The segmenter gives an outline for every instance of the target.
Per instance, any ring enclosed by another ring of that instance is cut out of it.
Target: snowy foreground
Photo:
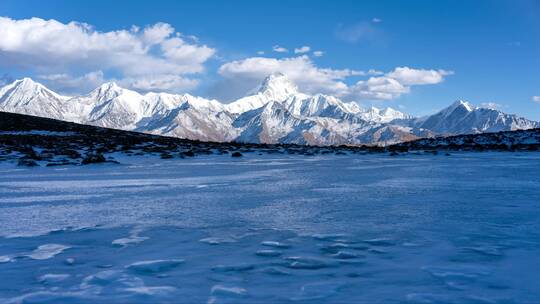
[[[0,303],[380,303],[540,303],[540,174],[540,153],[502,153],[459,153],[450,155],[413,155],[393,157],[382,155],[321,156],[251,155],[237,159],[217,156],[164,160],[148,156],[114,156],[122,163],[84,166],[21,168],[5,162],[0,165]]]

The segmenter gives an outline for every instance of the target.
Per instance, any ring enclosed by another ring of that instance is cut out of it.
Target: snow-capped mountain
[[[540,126],[538,122],[533,121],[514,115],[504,113],[494,109],[476,107],[465,101],[459,100],[448,107],[433,115],[421,118],[411,120],[410,125],[420,129],[425,129],[441,135],[469,134],[517,130],[535,128]]]
[[[26,114],[112,128],[207,141],[232,141],[262,143],[292,143],[316,145],[366,144],[387,144],[440,135],[469,134],[540,127],[540,123],[491,109],[476,107],[464,101],[457,101],[447,108],[429,116],[416,118],[391,108],[379,109],[374,107],[363,109],[353,102],[344,102],[333,96],[320,94],[310,95],[299,92],[297,87],[281,73],[269,75],[250,95],[228,104],[186,94],[149,93],[143,94],[123,88],[112,82],[102,85],[86,95],[70,97],[60,95],[26,77],[0,89],[0,111]]]
[[[64,119],[64,103],[69,97],[62,96],[48,89],[44,86],[31,80],[30,78],[23,78],[5,86],[0,89],[0,109],[4,111],[58,119]]]

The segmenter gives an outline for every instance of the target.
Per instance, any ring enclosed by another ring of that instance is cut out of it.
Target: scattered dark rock
[[[160,156],[161,159],[170,159],[174,157],[170,154],[168,153],[162,153]]]
[[[23,157],[18,160],[18,166],[23,166],[32,167],[39,166],[36,161],[35,161],[32,159]]]
[[[72,134],[67,136],[21,135],[0,135],[0,161],[5,160],[17,161],[20,166],[31,166],[38,165],[37,161],[47,161],[51,166],[69,164],[85,164],[117,161],[105,157],[110,153],[122,153],[126,155],[144,155],[149,153],[166,158],[177,156],[184,158],[205,154],[232,154],[232,157],[240,157],[246,153],[269,154],[285,154],[310,156],[324,154],[347,155],[363,155],[375,153],[388,153],[393,156],[398,155],[442,154],[447,155],[455,151],[540,151],[540,128],[536,129],[439,137],[425,138],[388,146],[370,146],[366,145],[356,146],[345,145],[337,146],[304,146],[296,144],[261,144],[230,142],[223,143],[206,142],[103,128],[66,122],[57,120],[10,113],[0,112],[0,130],[11,131],[27,131],[38,130],[68,132]]]
[[[186,157],[194,157],[195,155],[195,153],[191,150],[186,150],[188,151],[184,151],[180,153],[181,156]]]
[[[72,159],[76,159],[81,158],[81,154],[77,151],[72,149],[64,149],[60,151],[60,154],[65,155],[70,158]]]
[[[39,154],[39,158],[42,160],[45,160],[54,158],[55,154],[53,153],[47,152],[43,152]]]
[[[84,165],[88,164],[97,163],[102,163],[107,162],[107,161],[103,155],[104,154],[96,153],[90,153],[92,154],[87,154],[87,156],[83,159],[81,163]]]

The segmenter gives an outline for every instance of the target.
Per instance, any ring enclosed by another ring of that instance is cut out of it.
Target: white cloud
[[[99,70],[97,71],[90,72],[80,76],[75,76],[64,73],[58,74],[38,75],[38,79],[39,78],[44,81],[48,84],[51,83],[63,91],[69,92],[73,92],[80,91],[87,92],[95,88],[104,82],[105,82],[103,71]]]
[[[273,51],[281,53],[287,53],[288,51],[289,50],[285,48],[278,45],[274,45],[272,49],[273,49]]]
[[[249,84],[249,88],[254,86],[268,75],[277,72],[283,73],[299,87],[301,91],[312,94],[319,93],[332,94],[350,100],[392,100],[411,91],[411,86],[433,84],[443,81],[444,77],[453,73],[442,70],[435,70],[415,69],[407,67],[399,67],[388,73],[372,69],[366,72],[356,70],[323,68],[317,67],[307,55],[278,59],[277,58],[253,57],[226,63],[219,68],[218,73],[227,79],[232,87],[239,87],[239,84]],[[351,85],[347,85],[347,79],[353,76],[372,76],[365,80],[361,80]]]
[[[324,55],[324,52],[322,51],[314,51],[313,54],[313,56],[318,57],[320,57]]]
[[[294,51],[295,54],[301,54],[309,52],[312,49],[308,46],[303,46],[299,48],[295,48]]]
[[[417,85],[434,84],[442,82],[445,76],[453,74],[453,71],[439,70],[435,70],[415,69],[407,67],[397,67],[391,72],[385,75],[396,80],[405,85]]]
[[[376,18],[372,18],[372,22],[375,23],[379,23],[383,21],[382,19],[375,17]]]
[[[263,55],[266,53],[263,51],[258,51],[257,54],[259,55]]]
[[[195,88],[199,84],[199,80],[186,78],[176,75],[151,75],[149,76],[145,76],[134,78],[126,78],[120,81],[119,80],[120,85],[128,86],[134,89],[145,91],[182,91],[189,90]]]
[[[106,32],[98,31],[88,24],[75,22],[63,23],[53,20],[45,20],[38,18],[16,20],[5,17],[0,18],[0,66],[14,66],[32,69],[43,75],[82,75],[74,78],[83,78],[98,70],[105,71],[126,81],[131,78],[133,87],[151,75],[152,79],[184,79],[175,83],[191,83],[195,80],[187,79],[187,75],[201,73],[204,69],[204,63],[215,55],[216,50],[205,45],[185,41],[182,34],[178,33],[171,25],[164,23],[157,23],[142,29],[134,25],[128,30],[118,30]],[[66,84],[68,80],[57,76],[58,86]]]
[[[501,109],[503,106],[500,104],[493,102],[484,102],[480,104],[480,107],[484,108],[493,109]]]
[[[376,75],[374,76],[383,75],[384,73],[384,72],[377,70],[373,69],[369,69],[367,73],[369,75]]]
[[[445,76],[452,73],[444,70],[435,70],[415,69],[407,67],[399,67],[388,73],[372,69],[366,72],[357,70],[322,68],[316,66],[307,55],[280,59],[275,58],[255,57],[230,62],[223,65],[218,70],[219,74],[230,80],[240,83],[246,83],[255,84],[271,73],[282,72],[304,92],[313,94],[318,93],[324,93],[333,94],[347,99],[356,100],[391,100],[410,92],[411,86],[440,83]],[[361,80],[350,86],[346,84],[346,79],[353,76],[368,76],[370,75],[380,75],[370,77],[366,80]]]
[[[538,103],[540,103],[540,96],[532,96],[532,101]]]
[[[158,23],[148,27],[143,30],[142,39],[145,43],[151,45],[158,44],[166,40],[169,36],[175,32],[174,28],[170,25],[165,23]],[[137,31],[138,33],[138,28]]]
[[[356,75],[363,72],[346,69],[340,69],[319,68],[305,55],[301,56],[281,59],[261,57],[254,57],[227,63],[221,66],[218,71],[219,74],[229,79],[233,79],[242,82],[248,82],[252,84],[258,83],[268,75],[277,72],[282,72],[302,90],[308,93],[329,93],[339,95],[347,90],[347,85],[342,80],[349,76]]]
[[[363,80],[350,87],[350,93],[351,98],[367,99],[374,100],[390,100],[395,99],[402,95],[410,92],[411,86],[420,85],[436,84],[442,82],[445,76],[454,74],[452,71],[440,70],[435,70],[417,69],[406,67],[397,67],[391,72],[384,74],[383,72],[371,69],[366,73],[369,75],[384,75],[376,77],[370,77],[367,81]]]
[[[358,81],[355,85],[351,86],[349,94],[354,98],[362,99],[375,100],[390,100],[394,99],[398,97],[402,94],[410,92],[410,87],[405,86],[395,79],[383,76],[384,77],[371,77],[366,81]]]

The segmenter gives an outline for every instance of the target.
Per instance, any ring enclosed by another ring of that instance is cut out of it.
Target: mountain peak
[[[24,78],[16,80],[15,82],[17,83],[24,84],[33,84],[35,83],[32,79],[28,77],[24,77]]]
[[[31,78],[26,77],[21,79],[16,80],[13,82],[13,86],[27,90],[36,89],[38,89],[44,87],[40,84],[32,80]]]
[[[123,89],[114,82],[106,82],[101,85],[89,94],[99,100],[109,100],[122,94],[123,90]]]
[[[469,103],[469,102],[462,100],[457,100],[447,109],[451,109],[454,110],[459,107],[461,107],[465,109],[469,112],[473,111],[476,107]]]
[[[287,76],[280,72],[276,72],[271,74],[265,78],[259,87],[258,86],[257,92],[262,94],[268,97],[273,100],[281,101],[285,99],[289,96],[298,93],[298,90],[295,84],[289,80]]]
[[[51,96],[55,98],[64,99],[68,97],[59,95],[50,90],[40,83],[36,82],[30,78],[26,77],[21,79],[16,80],[10,84],[0,89],[0,94],[3,94],[9,90],[12,90],[15,95],[22,99],[28,99],[38,95],[42,95]]]
[[[123,89],[119,86],[118,86],[116,82],[112,81],[110,82],[106,82],[102,84],[102,85],[98,87],[98,89],[105,90],[119,90]]]

